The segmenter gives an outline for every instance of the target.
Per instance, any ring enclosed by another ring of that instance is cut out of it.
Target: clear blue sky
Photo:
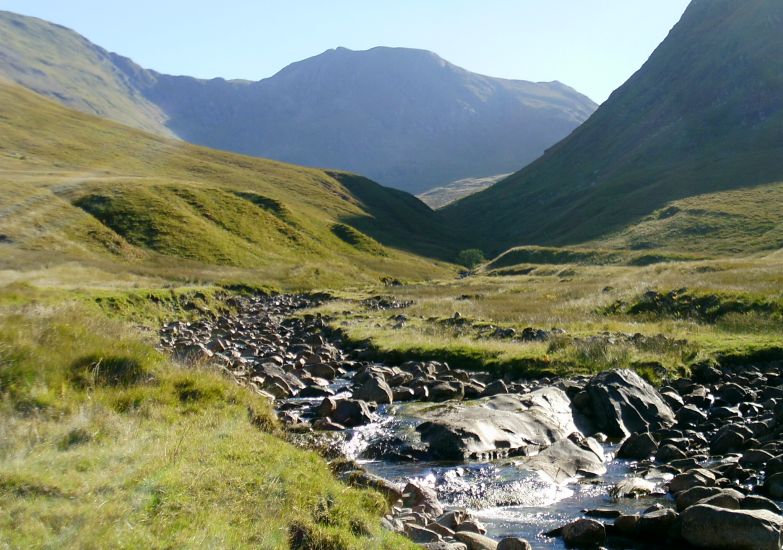
[[[257,79],[269,77],[287,64],[338,46],[364,50],[377,45],[414,47],[431,50],[450,61],[469,70],[493,76],[539,81],[560,80],[600,102],[638,69],[681,16],[690,0],[218,0],[0,0],[0,9],[37,16],[75,29],[97,44],[131,58],[143,66],[163,72],[208,78],[215,77]]]

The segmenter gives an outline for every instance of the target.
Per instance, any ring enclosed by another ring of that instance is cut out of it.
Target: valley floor
[[[0,274],[0,383],[2,390],[0,453],[0,541],[11,548],[108,546],[127,547],[288,547],[293,532],[305,532],[323,548],[402,548],[409,543],[379,528],[387,506],[378,493],[349,488],[336,480],[322,457],[290,446],[265,400],[206,369],[185,370],[154,349],[156,331],[163,323],[230,309],[229,296],[242,288],[206,283],[188,287],[159,273],[104,271],[98,264],[30,262],[24,269],[6,267]],[[783,359],[783,257],[775,256],[658,264],[644,267],[528,264],[504,272],[480,272],[465,278],[327,290],[335,299],[305,313],[321,313],[366,357],[381,356],[394,363],[413,358],[446,360],[454,367],[520,376],[595,372],[614,367],[630,367],[656,383],[687,372],[691,363],[710,356],[737,363]]]

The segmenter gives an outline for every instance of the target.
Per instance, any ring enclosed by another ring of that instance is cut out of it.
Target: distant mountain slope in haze
[[[500,175],[478,178],[468,178],[455,181],[443,186],[437,187],[417,195],[418,198],[433,209],[439,209],[465,197],[483,190],[487,188],[510,175],[509,173]]]
[[[170,132],[187,141],[216,148],[311,166],[354,171],[400,189],[418,193],[447,181],[511,172],[532,161],[584,121],[597,107],[591,100],[559,82],[540,83],[492,78],[472,73],[451,64],[429,51],[380,47],[365,51],[352,51],[341,47],[290,65],[272,77],[258,82],[195,79],[190,77],[165,75],[144,69],[122,56],[111,54],[65,28],[36,19],[0,12],[3,33],[11,38],[0,43],[0,75],[77,108],[160,133]]]
[[[678,23],[645,65],[608,99],[588,121],[533,164],[487,190],[444,208],[444,213],[456,224],[471,224],[478,242],[490,252],[521,244],[561,244],[582,242],[636,221],[670,201],[700,194],[783,180],[783,16],[783,3],[778,0],[694,0]]]

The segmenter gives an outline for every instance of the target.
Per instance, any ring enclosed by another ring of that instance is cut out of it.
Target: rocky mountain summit
[[[296,315],[296,310],[317,304],[327,296],[277,296],[234,299],[237,314],[191,323],[175,322],[162,329],[161,345],[184,361],[214,363],[229,376],[273,400],[290,434],[328,442],[333,451],[360,431],[364,441],[357,456],[392,462],[442,461],[511,461],[519,468],[539,471],[561,484],[601,478],[612,460],[628,461],[629,475],[611,491],[616,502],[654,493],[668,499],[631,515],[611,508],[586,510],[584,516],[545,534],[574,547],[591,547],[614,541],[633,547],[639,541],[651,547],[780,549],[783,520],[776,500],[783,499],[783,370],[779,364],[732,367],[705,362],[694,365],[692,378],[679,378],[657,390],[630,370],[607,371],[594,376],[532,380],[495,379],[491,374],[466,372],[436,361],[412,361],[394,366],[362,360],[363,351],[351,346],[320,315]],[[379,489],[394,507],[384,521],[387,528],[403,533],[426,548],[461,549],[529,548],[527,541],[510,537],[498,541],[486,536],[486,527],[466,509],[442,504],[438,487],[413,478],[404,486],[373,475],[350,460],[340,460],[338,470],[349,483]],[[414,429],[392,429],[387,433],[361,431],[376,424],[384,416]]]

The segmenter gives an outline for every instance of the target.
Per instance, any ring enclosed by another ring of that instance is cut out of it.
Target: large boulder
[[[567,546],[573,546],[579,548],[595,547],[604,543],[606,539],[606,532],[605,527],[602,523],[592,519],[579,519],[562,527],[562,537]]]
[[[432,458],[442,460],[459,460],[533,454],[576,432],[568,398],[562,390],[550,386],[525,395],[506,394],[489,397],[467,403],[452,402],[419,414],[419,418],[425,421],[417,427],[422,441],[428,445],[429,453]]]
[[[730,510],[704,504],[698,504],[688,508],[681,514],[682,522],[681,532],[684,539],[695,547],[719,550],[780,550],[782,541],[783,517],[766,510]]]
[[[375,402],[381,404],[390,404],[393,400],[393,393],[390,387],[380,375],[370,375],[366,381],[353,391],[353,397],[356,399]]]
[[[524,459],[521,463],[526,467],[541,471],[558,483],[562,483],[579,475],[594,477],[602,475],[607,472],[604,463],[604,456],[601,446],[594,440],[590,438],[584,438],[575,433],[569,438],[556,442],[535,456]]]
[[[591,379],[586,387],[590,400],[591,409],[596,428],[611,437],[626,437],[634,432],[645,432],[651,424],[660,423],[668,426],[674,423],[675,415],[667,403],[653,387],[631,370],[623,369],[602,372]]]

